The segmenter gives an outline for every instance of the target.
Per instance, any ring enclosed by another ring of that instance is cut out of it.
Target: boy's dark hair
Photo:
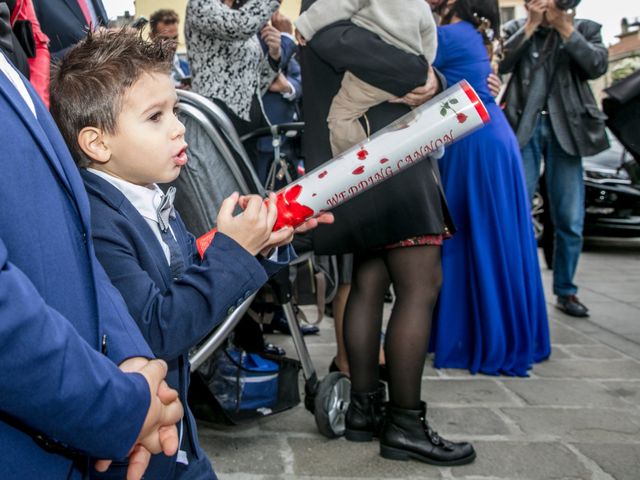
[[[172,41],[149,42],[143,39],[139,32],[124,28],[120,30],[104,30],[89,34],[86,38],[73,47],[53,69],[50,86],[51,112],[78,166],[87,168],[92,162],[81,149],[77,140],[79,132],[85,127],[92,126],[111,134],[116,132],[116,120],[121,111],[126,91],[145,73],[170,73],[173,52]]]
[[[152,34],[156,33],[157,27],[160,23],[169,25],[179,23],[179,15],[174,10],[168,9],[161,9],[156,11],[150,16],[149,21],[150,28]]]

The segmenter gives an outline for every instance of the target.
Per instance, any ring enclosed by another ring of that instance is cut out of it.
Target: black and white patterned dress
[[[250,0],[238,9],[229,8],[220,0],[189,0],[186,12],[185,32],[188,56],[192,71],[192,84],[194,91],[208,98],[220,100],[240,118],[249,122],[252,99],[255,93],[260,97],[267,90],[277,73],[265,56],[257,36],[258,32],[267,22],[280,5],[279,0]]]

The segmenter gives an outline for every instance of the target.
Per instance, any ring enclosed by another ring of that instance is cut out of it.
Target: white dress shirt
[[[3,53],[0,51],[0,69],[14,86],[29,108],[35,117],[36,115],[35,106],[33,100],[30,96],[24,83],[19,73],[9,62]]]

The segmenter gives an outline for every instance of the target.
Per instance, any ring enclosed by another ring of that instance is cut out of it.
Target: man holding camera
[[[541,172],[541,161],[544,156],[546,184],[552,221],[555,228],[553,272],[553,289],[557,299],[556,307],[573,317],[588,317],[588,309],[576,298],[577,288],[573,280],[581,250],[584,213],[584,187],[581,157],[594,155],[609,147],[604,126],[605,115],[600,111],[588,84],[588,80],[597,78],[606,72],[608,64],[608,52],[602,41],[599,24],[589,20],[574,19],[574,9],[581,0],[530,0],[525,5],[528,17],[511,21],[504,26],[503,56],[499,66],[499,73],[512,73],[503,101],[505,114],[516,133],[522,152],[528,195],[533,198]]]

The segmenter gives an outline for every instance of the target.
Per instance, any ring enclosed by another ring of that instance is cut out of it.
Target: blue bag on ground
[[[210,389],[224,409],[232,411],[258,409],[263,408],[267,409],[275,405],[278,399],[278,381],[279,365],[275,362],[266,359],[255,353],[249,353],[232,346],[226,349],[221,349],[214,355],[212,376],[209,385]]]

